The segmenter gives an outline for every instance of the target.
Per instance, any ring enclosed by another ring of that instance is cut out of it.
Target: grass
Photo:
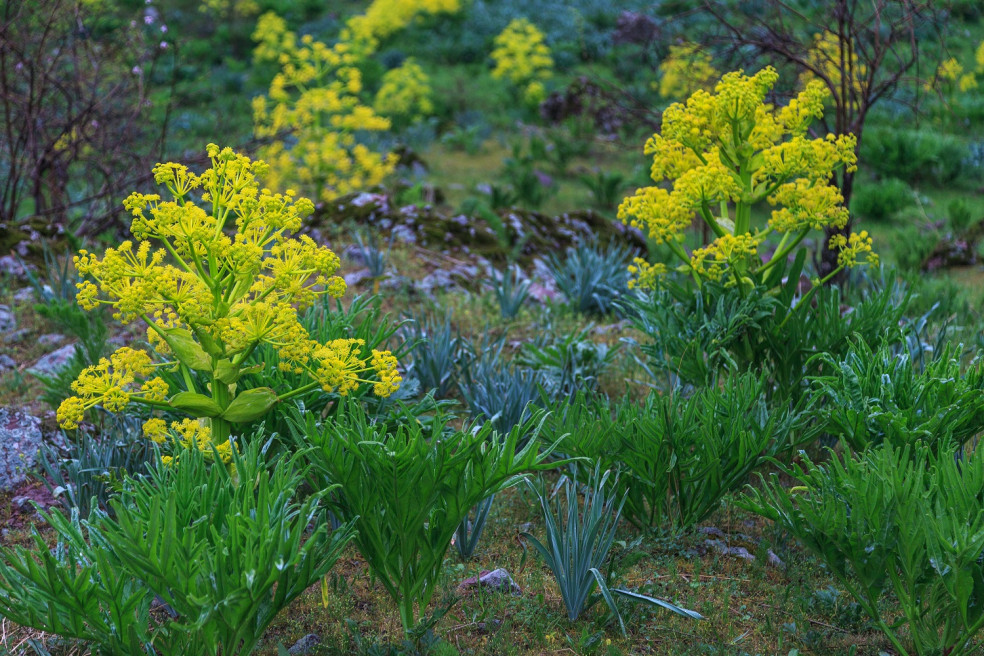
[[[558,589],[544,566],[520,545],[519,526],[541,536],[543,530],[528,493],[515,489],[498,496],[475,560],[460,566],[450,555],[446,567],[445,594],[453,594],[458,582],[481,571],[505,567],[524,591],[520,597],[484,590],[466,593],[436,625],[433,631],[462,654],[709,654],[785,654],[794,649],[816,654],[844,654],[852,644],[861,647],[859,655],[889,649],[888,642],[864,622],[847,622],[844,610],[819,604],[813,597],[830,586],[821,567],[793,545],[783,543],[759,520],[723,509],[710,523],[759,556],[753,562],[720,554],[706,546],[707,535],[697,532],[672,540],[644,539],[640,547],[647,556],[625,573],[626,585],[666,598],[706,615],[705,622],[686,621],[667,613],[625,607],[629,636],[623,639],[602,604],[597,604],[577,622],[569,622]],[[371,641],[396,642],[402,637],[398,616],[381,587],[370,582],[365,565],[353,553],[334,570],[325,608],[320,591],[310,590],[273,627],[268,638],[272,647],[260,653],[275,654],[274,641],[288,645],[310,631],[318,633],[323,643],[313,654],[350,654],[351,638],[341,618],[350,618]],[[783,554],[785,569],[763,564],[769,547]],[[620,533],[621,544],[638,536],[626,531]]]

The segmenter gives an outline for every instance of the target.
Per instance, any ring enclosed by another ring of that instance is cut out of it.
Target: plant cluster
[[[212,167],[199,175],[176,163],[160,164],[154,170],[155,180],[166,187],[170,200],[155,194],[133,193],[125,203],[133,215],[131,230],[138,244],[127,241],[100,257],[84,250],[74,259],[77,270],[87,278],[78,284],[78,302],[85,310],[109,305],[122,323],[145,322],[151,351],[124,347],[82,371],[72,388],[75,393],[58,407],[58,419],[63,428],[77,428],[87,410],[97,406],[116,413],[132,402],[191,416],[169,424],[157,416],[144,422],[144,435],[160,444],[176,439],[230,463],[232,426],[258,420],[276,404],[318,389],[345,396],[367,382],[379,396],[389,396],[401,383],[394,356],[384,349],[365,353],[363,338],[340,338],[322,344],[312,339],[298,319],[298,309],[310,306],[319,296],[341,297],[346,283],[336,275],[339,257],[307,236],[291,237],[313,206],[310,200],[260,189],[255,177],[266,172],[265,164],[210,144],[208,151]],[[247,359],[263,344],[276,349],[279,369],[307,376],[303,384],[282,391],[263,386],[242,390],[236,386],[242,375],[263,370],[265,363],[249,364]],[[180,374],[169,382],[158,373],[167,369]]]
[[[492,72],[492,77],[498,79],[503,78],[520,91],[524,103],[536,105],[546,97],[545,81],[551,77],[554,63],[542,32],[526,18],[515,18],[509,24],[494,40],[494,49],[491,54],[495,66]]]
[[[172,466],[157,462],[145,477],[127,478],[110,504],[112,513],[94,509],[87,520],[41,511],[43,520],[55,530],[59,541],[51,550],[36,528],[33,533],[33,547],[0,547],[0,603],[4,616],[20,624],[67,637],[87,640],[99,654],[251,654],[276,614],[329,571],[354,533],[351,524],[330,530],[320,501],[332,491],[329,486],[302,501],[295,498],[303,470],[296,458],[275,460],[268,469],[259,440],[255,440],[242,454],[234,453],[235,478],[224,468],[211,466],[200,451],[188,448]],[[175,612],[176,618],[161,618],[150,610],[156,594]]]
[[[396,119],[403,119],[411,122],[432,115],[434,106],[429,78],[419,64],[410,57],[400,65],[386,72],[383,76],[380,87],[376,94],[373,106],[376,112],[382,115]]]
[[[813,120],[821,116],[828,92],[822,83],[812,82],[786,106],[778,109],[764,102],[779,76],[771,67],[750,76],[737,72],[725,74],[712,93],[698,90],[684,103],[673,104],[663,113],[662,130],[647,141],[645,152],[653,157],[651,173],[654,182],[671,181],[672,191],[658,185],[639,189],[619,206],[619,219],[643,231],[666,248],[679,263],[674,269],[692,278],[698,286],[709,280],[750,291],[758,283],[773,287],[787,260],[811,231],[829,227],[844,228],[849,218],[842,194],[830,181],[840,168],[856,168],[855,139],[849,134],[811,140],[806,132]],[[821,284],[843,270],[865,261],[877,262],[868,233],[834,236],[829,246],[838,251],[838,267],[815,284]],[[664,262],[650,263],[638,257],[633,268],[635,286],[654,289],[672,268]],[[714,240],[687,253],[682,242],[695,213],[711,232]],[[752,225],[752,206],[765,200],[776,208],[765,226]],[[759,249],[772,234],[780,237],[773,254],[764,262]]]
[[[791,490],[774,475],[759,489],[751,489],[742,505],[767,517],[801,541],[824,562],[838,582],[847,591],[890,640],[899,655],[962,654],[972,648],[971,639],[984,625],[981,553],[984,549],[984,510],[980,501],[984,487],[984,467],[978,451],[961,458],[952,444],[935,453],[925,445],[917,443],[904,446],[885,445],[858,455],[833,456],[821,465],[808,459],[785,470],[798,484]],[[898,619],[884,615],[881,602],[888,592],[898,601],[902,616]]]

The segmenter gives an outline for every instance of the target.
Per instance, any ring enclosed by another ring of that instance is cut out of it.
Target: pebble
[[[321,642],[320,637],[316,634],[312,633],[306,635],[300,639],[292,646],[288,649],[288,653],[292,656],[303,656],[307,654],[316,646]]]
[[[515,595],[521,595],[521,589],[512,578],[508,571],[502,568],[500,568],[490,571],[482,571],[478,577],[470,577],[457,586],[460,592],[474,587],[484,587],[499,591],[508,591]]]

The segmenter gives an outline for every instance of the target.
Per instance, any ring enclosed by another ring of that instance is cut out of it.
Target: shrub
[[[896,178],[891,178],[886,180],[864,184],[857,187],[852,195],[851,204],[852,211],[861,216],[872,220],[881,221],[888,219],[900,211],[915,204],[912,189],[904,182]]]
[[[75,514],[70,519],[56,510],[49,512],[37,509],[41,520],[57,534],[58,540],[53,549],[39,530],[39,525],[32,526],[31,547],[0,545],[0,610],[5,618],[22,626],[35,628],[52,634],[86,641],[93,653],[108,656],[145,653],[148,645],[165,653],[205,654],[202,644],[191,635],[180,631],[170,632],[167,625],[156,622],[149,611],[154,595],[145,584],[124,568],[112,550]]]
[[[618,172],[606,172],[602,170],[597,170],[591,175],[582,175],[578,178],[590,192],[594,206],[601,209],[610,210],[616,206],[627,183],[625,176]]]
[[[564,337],[555,337],[551,340],[544,339],[526,343],[517,357],[517,362],[541,373],[542,379],[541,385],[548,396],[552,399],[570,398],[580,391],[590,394],[597,390],[599,377],[611,363],[618,352],[618,347],[610,347],[604,343],[595,343],[590,336],[594,327],[591,325],[578,332],[572,333]],[[544,334],[551,334],[549,330]]]
[[[414,59],[410,58],[386,72],[383,76],[381,85],[375,97],[374,108],[379,114],[409,122],[416,121],[433,114],[434,108],[429,77]]]
[[[542,83],[552,75],[553,63],[549,48],[545,42],[543,33],[526,18],[515,18],[509,24],[494,40],[494,49],[491,54],[495,66],[492,72],[493,79],[506,78],[514,86],[521,89],[522,97],[527,104],[536,105],[546,97],[546,90]]]
[[[445,555],[455,533],[473,506],[499,491],[517,483],[524,474],[554,466],[547,463],[555,444],[540,450],[537,418],[500,433],[488,422],[454,431],[446,427],[446,417],[437,417],[423,425],[412,416],[393,426],[371,422],[357,404],[347,403],[338,416],[322,424],[310,413],[298,412],[293,434],[299,446],[313,446],[310,456],[314,470],[313,482],[318,488],[338,484],[338,490],[331,498],[331,510],[344,521],[353,521],[358,532],[354,544],[398,607],[405,632],[415,626],[415,603],[423,609],[430,602],[441,576]]]
[[[632,255],[632,248],[612,243],[603,248],[595,242],[583,242],[566,250],[564,256],[554,253],[547,255],[546,264],[559,290],[576,312],[593,316],[605,316],[615,310],[615,301],[628,290],[629,274],[627,267]]]
[[[909,130],[875,126],[865,130],[860,156],[865,165],[882,177],[900,179],[911,184],[926,182],[942,185],[954,182],[960,176],[969,153],[968,148],[953,136],[942,134],[938,131]]]
[[[746,482],[748,475],[773,455],[789,450],[795,443],[813,438],[814,433],[804,430],[804,415],[790,410],[770,408],[763,398],[763,382],[749,375],[732,378],[720,388],[704,388],[687,398],[679,392],[663,395],[652,393],[641,406],[626,400],[613,404],[606,400],[588,401],[580,394],[548,418],[544,433],[552,438],[564,438],[559,449],[567,455],[581,457],[609,469],[622,470],[617,487],[619,496],[625,495],[625,518],[640,529],[667,530],[671,533],[693,527],[719,508],[723,497]]]
[[[145,478],[128,480],[118,499],[111,501],[115,519],[104,516],[94,522],[104,546],[115,553],[126,570],[136,576],[177,612],[176,624],[207,646],[207,653],[250,654],[273,619],[296,598],[328,573],[353,535],[352,523],[331,530],[320,501],[333,490],[329,486],[299,502],[294,499],[302,480],[297,460],[281,458],[267,467],[260,441],[255,438],[242,457],[234,456],[235,478],[222,467],[210,467],[199,450],[187,450],[170,466],[160,464]]]
[[[552,185],[548,186],[544,177],[536,168],[536,157],[530,152],[524,152],[521,143],[514,143],[512,150],[512,156],[504,160],[503,176],[510,185],[517,200],[527,207],[539,208],[549,195],[557,190]]]
[[[934,451],[963,445],[984,429],[984,368],[979,361],[964,374],[960,363],[961,349],[948,344],[920,371],[910,353],[882,345],[875,349],[859,341],[840,359],[821,353],[821,375],[811,378],[818,396],[824,400],[823,414],[826,432],[842,440],[859,452],[885,442],[897,448],[918,440]]]
[[[324,201],[380,183],[395,167],[397,158],[394,154],[373,151],[357,139],[356,133],[378,133],[391,129],[390,121],[362,103],[357,94],[363,83],[359,67],[364,55],[375,47],[372,35],[358,40],[351,33],[332,47],[314,40],[308,35],[300,38],[288,29],[284,20],[270,11],[259,18],[253,38],[259,43],[253,56],[258,61],[277,62],[281,69],[273,79],[268,95],[257,95],[253,101],[254,130],[258,137],[272,139],[258,154],[271,165],[265,173],[265,183],[272,188],[301,185],[303,191]],[[285,140],[283,134],[291,133],[291,139]]]
[[[162,653],[203,654],[250,654],[275,615],[328,572],[353,534],[351,524],[330,532],[319,503],[330,487],[299,503],[293,499],[301,480],[293,460],[280,459],[267,469],[259,439],[235,455],[236,478],[223,467],[211,467],[199,449],[186,449],[169,466],[158,461],[145,477],[125,479],[118,498],[110,502],[114,517],[95,509],[88,521],[69,520],[57,512],[42,515],[59,535],[60,545],[53,551],[35,531],[35,550],[0,548],[0,607],[8,619],[49,632],[93,641],[98,652],[113,654]],[[163,624],[153,621],[148,610],[155,593],[175,610],[178,617]]]
[[[832,454],[829,462],[819,465],[804,457],[802,463],[785,471],[798,485],[789,490],[776,473],[758,489],[751,489],[740,505],[769,519],[796,538],[814,553],[891,641],[899,654],[960,656],[973,647],[972,639],[984,624],[984,567],[980,558],[984,548],[984,456],[978,451],[960,459],[952,447],[942,449],[936,454],[917,442],[899,448],[886,444],[857,456]],[[897,600],[902,617],[887,617],[882,611],[882,599],[887,591]]]
[[[665,374],[667,386],[685,385],[712,386],[725,374],[751,372],[768,377],[765,393],[770,397],[786,398],[795,405],[809,390],[804,378],[815,371],[819,362],[812,356],[817,353],[844,354],[851,344],[848,338],[854,336],[870,344],[883,339],[894,345],[903,342],[902,324],[912,292],[898,290],[892,285],[874,286],[863,294],[848,295],[835,287],[820,288],[811,294],[812,303],[794,305],[799,275],[792,275],[777,296],[762,288],[746,295],[736,288],[707,283],[696,293],[660,291],[645,296],[627,298],[625,305],[637,328],[652,340],[641,347],[654,373]]]

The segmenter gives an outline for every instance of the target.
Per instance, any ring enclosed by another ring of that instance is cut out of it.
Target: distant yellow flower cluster
[[[639,189],[620,204],[618,215],[623,222],[643,230],[658,243],[665,243],[680,262],[676,270],[692,276],[696,282],[714,280],[747,288],[763,280],[765,273],[795,250],[809,231],[827,227],[844,228],[849,217],[840,192],[831,182],[838,169],[856,170],[855,138],[850,134],[811,140],[806,133],[811,122],[822,115],[828,92],[822,82],[814,80],[786,106],[778,108],[764,102],[779,76],[769,67],[750,77],[738,72],[725,74],[712,91],[698,90],[684,103],[675,103],[664,111],[661,131],[648,140],[644,152],[652,157],[651,177],[658,185]],[[853,266],[862,260],[877,261],[870,248],[870,239],[860,241],[853,239],[834,245],[842,251],[841,266]],[[632,264],[633,286],[652,288],[669,269],[663,264],[648,265],[640,260]],[[714,240],[688,254],[683,246],[684,232],[698,218],[712,230]],[[751,206],[764,201],[775,207],[766,226],[758,227],[751,225]],[[771,233],[781,236],[773,258],[763,263],[758,248]]]
[[[373,108],[359,99],[364,90],[359,65],[377,50],[380,40],[407,26],[422,15],[458,11],[460,0],[374,0],[364,14],[348,19],[339,41],[330,47],[307,34],[300,38],[288,28],[284,19],[271,12],[261,15],[252,38],[258,43],[254,53],[255,60],[276,62],[282,68],[272,81],[268,94],[253,99],[254,126],[257,136],[274,139],[260,151],[260,156],[271,165],[265,182],[274,187],[294,185],[324,201],[381,183],[393,170],[398,157],[390,153],[380,153],[359,142],[354,134],[387,131],[392,125],[384,115],[423,114],[433,111],[428,78],[413,61],[387,74]]]
[[[846,41],[843,48],[839,36],[832,31],[814,34],[814,43],[806,58],[810,68],[819,72],[831,88],[838,90],[842,89],[842,76],[846,74],[850,77],[845,89],[850,93],[860,96],[866,84],[867,66],[860,62],[857,53],[853,48],[852,42]],[[804,88],[812,81],[819,78],[811,71],[805,71],[799,79]]]
[[[202,12],[216,14],[220,16],[248,17],[257,15],[261,8],[257,0],[202,0],[199,8]]]
[[[401,65],[386,72],[383,76],[381,85],[375,97],[374,106],[375,111],[387,117],[402,118],[412,121],[433,114],[434,108],[429,77],[414,59],[409,58]]]
[[[96,405],[119,412],[130,402],[140,402],[157,408],[182,411],[196,420],[171,424],[172,435],[183,442],[229,454],[229,425],[257,419],[279,401],[318,388],[346,395],[366,382],[382,397],[391,394],[401,382],[396,360],[387,350],[366,353],[362,339],[338,339],[323,345],[311,339],[297,313],[323,295],[341,297],[346,283],[335,274],[340,263],[335,253],[305,236],[291,237],[314,207],[310,200],[295,197],[293,190],[280,195],[259,187],[256,179],[268,170],[264,163],[210,144],[207,152],[213,166],[198,176],[179,163],[158,164],[154,170],[155,181],[167,188],[167,196],[133,193],[124,204],[132,214],[131,232],[138,241],[107,249],[101,258],[82,249],[74,260],[83,281],[78,284],[78,301],[85,310],[108,304],[121,322],[145,321],[154,354],[125,347],[81,373],[71,387],[76,395],[60,404],[57,421],[65,428],[76,428],[86,410]],[[237,394],[236,385],[251,354],[262,343],[275,348],[281,369],[307,374],[312,382],[298,390],[249,389]],[[184,389],[175,394],[161,378],[150,376],[159,366],[180,373]],[[144,428],[149,439],[164,441],[169,432],[161,419],[151,419]]]
[[[684,44],[670,46],[668,56],[660,63],[659,70],[660,75],[659,92],[662,97],[670,99],[680,99],[688,96],[699,89],[711,91],[721,75],[714,66],[710,55],[697,44],[683,43]]]
[[[974,64],[968,71],[955,57],[950,57],[940,62],[933,78],[925,83],[924,88],[928,91],[936,91],[948,95],[952,94],[955,90],[964,93],[968,92],[978,87],[978,75],[984,75],[984,42],[981,42],[976,50]]]
[[[371,51],[375,51],[378,46],[378,42],[405,28],[421,16],[443,13],[454,14],[460,10],[460,0],[374,0],[364,14],[355,16],[349,19],[342,34],[342,41],[360,44]]]
[[[507,80],[520,90],[524,101],[529,104],[537,104],[546,97],[546,89],[543,82],[552,76],[554,62],[542,32],[526,18],[515,18],[494,40],[494,49],[491,56],[495,66],[492,72],[493,78]]]
[[[378,132],[390,129],[390,122],[360,101],[358,94],[363,90],[358,55],[344,42],[330,47],[306,35],[300,39],[286,28],[285,20],[269,12],[260,18],[253,38],[260,42],[255,52],[256,59],[278,61],[282,70],[274,77],[267,96],[257,96],[253,103],[255,131],[258,137],[274,138],[270,144],[261,149],[260,154],[271,166],[264,179],[271,187],[298,186],[325,201],[381,182],[395,167],[396,157],[391,154],[381,154],[356,141],[355,132]],[[291,137],[289,146],[284,137],[288,133]]]

